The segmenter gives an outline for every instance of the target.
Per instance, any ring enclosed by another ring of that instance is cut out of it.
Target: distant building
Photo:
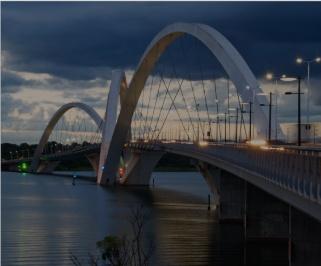
[[[311,143],[320,143],[321,141],[321,123],[312,123],[308,124],[306,123],[302,123],[301,126],[301,140],[302,142]],[[296,143],[298,138],[297,136],[298,132],[298,128],[297,123],[292,123],[294,124],[287,124],[283,126],[284,132],[285,134],[286,142],[291,143]]]

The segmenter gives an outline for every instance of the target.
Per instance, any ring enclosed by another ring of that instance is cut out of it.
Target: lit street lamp
[[[285,76],[274,76],[273,73],[267,73],[265,77],[266,79],[270,81],[274,81],[275,87],[274,93],[275,97],[274,103],[275,109],[275,128],[275,140],[279,139],[278,138],[278,95],[279,97],[278,88],[278,80]]]
[[[291,82],[297,80],[298,82],[298,90],[295,94],[295,92],[285,92],[285,95],[298,95],[298,112],[297,125],[298,123],[297,140],[298,146],[301,146],[301,94],[304,94],[302,93],[301,92],[301,77],[298,76],[297,78],[290,77],[286,77],[285,74],[281,79],[282,81],[287,82]]]
[[[310,64],[313,63],[321,63],[321,57],[317,57],[313,59],[307,60],[304,59],[300,57],[299,56],[296,60],[296,63],[299,64],[307,64],[307,124],[311,123],[310,122],[309,120],[310,104]]]

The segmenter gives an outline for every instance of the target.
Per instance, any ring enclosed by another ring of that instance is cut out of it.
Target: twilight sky
[[[288,2],[280,3],[204,2],[200,3],[192,2],[185,3],[173,2],[154,3],[142,2],[131,3],[127,2],[110,3],[104,2],[76,2],[62,3],[56,2],[2,3],[1,18],[2,27],[1,40],[1,96],[2,142],[37,142],[48,119],[59,106],[70,101],[82,101],[92,106],[102,115],[106,101],[106,94],[112,69],[121,68],[131,75],[145,49],[154,36],[165,26],[174,22],[195,22],[207,24],[215,28],[228,38],[244,58],[264,88],[267,92],[272,85],[262,79],[268,70],[280,75],[284,73],[306,76],[306,67],[295,65],[295,57],[300,56],[311,59],[321,55],[321,3],[294,3]],[[311,121],[321,122],[321,64],[312,64],[311,69]],[[281,96],[280,122],[294,122],[296,118],[295,99],[283,100]]]

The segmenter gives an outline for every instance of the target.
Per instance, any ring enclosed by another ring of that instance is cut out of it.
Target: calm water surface
[[[207,201],[208,189],[202,177],[197,173],[154,173],[155,187],[145,188],[139,187],[123,188],[103,188],[90,181],[80,180],[73,186],[70,178],[44,175],[36,175],[2,172],[2,238],[1,242],[2,260],[2,265],[71,265],[70,252],[74,254],[84,261],[88,252],[94,252],[96,241],[103,239],[107,234],[118,235],[127,234],[130,230],[128,219],[131,208],[139,204],[143,204],[150,217],[146,230],[146,235],[154,241],[156,247],[153,264],[164,265],[243,265],[243,251],[240,225],[229,225],[225,227],[217,222],[215,211],[207,212]]]

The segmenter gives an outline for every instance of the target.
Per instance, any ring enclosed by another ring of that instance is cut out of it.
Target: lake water
[[[242,225],[236,224],[222,225],[217,222],[216,211],[207,211],[207,197],[209,191],[203,179],[199,173],[190,172],[186,173],[153,173],[155,186],[145,187],[130,187],[104,188],[92,182],[78,179],[73,187],[71,177],[60,177],[48,175],[37,175],[2,172],[2,238],[1,243],[2,265],[73,265],[70,259],[71,253],[77,256],[85,266],[88,252],[95,252],[96,242],[102,239],[107,235],[124,235],[130,232],[129,217],[132,209],[142,204],[149,218],[145,229],[146,237],[153,240],[155,247],[153,265],[243,265]]]

